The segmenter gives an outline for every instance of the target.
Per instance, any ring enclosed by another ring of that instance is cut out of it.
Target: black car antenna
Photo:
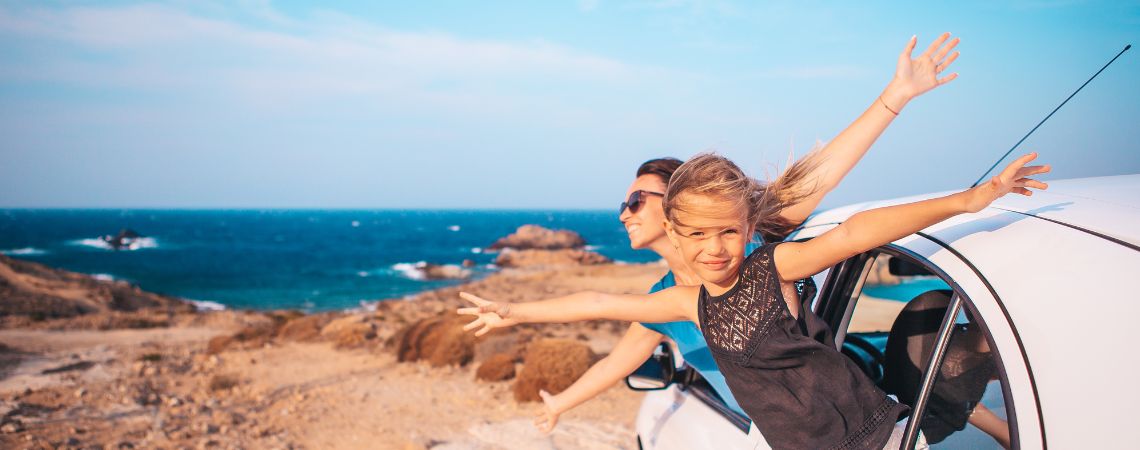
[[[1107,63],[1083,84],[1034,127],[989,168],[981,177],[970,186],[975,187],[983,181],[990,172],[991,172],[1023,142],[1045,122],[1088,84],[1125,52],[1131,48],[1130,43],[1126,47]]]

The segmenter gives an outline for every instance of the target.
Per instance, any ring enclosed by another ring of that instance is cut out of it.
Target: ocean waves
[[[129,251],[159,248],[159,242],[154,237],[141,237],[133,239],[117,249],[109,242],[100,238],[89,238],[73,240],[67,242],[68,245],[106,250],[112,251],[116,250],[123,251]]]
[[[22,248],[10,249],[4,250],[0,250],[0,254],[11,256],[37,256],[44,255],[48,253],[47,251],[42,249],[31,247],[26,247]]]

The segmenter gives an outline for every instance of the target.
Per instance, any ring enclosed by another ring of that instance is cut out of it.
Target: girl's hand
[[[951,34],[947,32],[943,34],[932,43],[922,54],[915,58],[911,58],[914,49],[917,42],[917,36],[911,38],[899,57],[895,76],[884,92],[882,98],[884,102],[893,112],[897,113],[912,99],[943,84],[950,82],[958,76],[957,72],[938,79],[939,75],[960,56],[958,51],[950,52],[959,42],[959,38],[949,39]]]
[[[557,406],[556,398],[544,390],[540,390],[539,394],[544,403],[542,409],[535,415],[534,424],[539,431],[545,434],[552,432],[556,425],[559,417],[562,411]]]
[[[967,199],[965,207],[967,212],[978,212],[999,198],[1011,192],[1031,197],[1032,193],[1029,188],[1044,190],[1048,188],[1047,184],[1027,177],[1034,175],[1048,173],[1051,169],[1050,165],[1025,166],[1037,157],[1037,152],[1024,155],[1011,163],[998,175],[994,177],[988,182],[977,186],[967,191]]]
[[[511,318],[511,305],[507,303],[500,303],[492,302],[466,292],[460,292],[459,296],[475,305],[474,307],[460,308],[456,313],[476,316],[475,320],[465,325],[462,329],[469,331],[481,327],[483,327],[475,332],[475,336],[481,336],[494,329],[507,327],[515,325],[517,321]]]

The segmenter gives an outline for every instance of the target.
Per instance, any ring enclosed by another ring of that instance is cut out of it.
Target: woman
[[[811,155],[811,160],[795,164],[788,170],[807,170],[802,177],[815,186],[810,195],[784,209],[770,229],[789,230],[803,221],[856,164],[907,103],[914,98],[957,77],[956,72],[938,80],[937,74],[945,70],[960,54],[952,49],[960,42],[945,32],[916,58],[911,58],[917,37],[912,37],[898,58],[895,76],[883,91],[857,119],[829,143]],[[732,409],[743,413],[724,381],[700,332],[691,321],[647,325],[634,322],[611,352],[595,364],[572,385],[557,395],[540,392],[545,406],[537,413],[534,423],[541,432],[553,431],[561,414],[596,396],[631,373],[646,360],[665,337],[673,339],[687,361],[709,381]],[[661,200],[669,179],[682,162],[671,157],[647,161],[638,169],[636,178],[627,191],[619,216],[629,235],[632,249],[651,249],[664,259],[670,270],[654,287],[650,293],[676,285],[698,285],[700,280],[685,264],[678,250],[670,243],[664,228],[665,218]],[[762,236],[769,242],[782,240],[781,232]]]

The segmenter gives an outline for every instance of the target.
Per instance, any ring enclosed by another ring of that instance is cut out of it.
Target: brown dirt
[[[375,335],[359,348],[336,350],[335,333],[295,341],[296,336],[311,336],[314,326],[294,312],[261,313],[238,311],[169,315],[167,327],[69,330],[54,320],[28,321],[29,327],[0,329],[0,428],[0,448],[75,448],[132,446],[136,448],[538,448],[634,448],[632,425],[642,395],[618,384],[593,400],[563,415],[556,433],[544,437],[529,424],[535,405],[514,401],[510,383],[477,382],[475,364],[455,365],[426,357],[420,362],[398,363],[396,345],[379,347],[378,342],[397,341],[397,332],[425,319],[438,318],[433,346],[447,356],[463,353],[464,340],[450,330],[468,321],[453,313],[462,303],[455,293],[461,289],[498,300],[525,301],[587,289],[601,289],[610,292],[644,292],[665,270],[658,265],[603,265],[552,270],[509,270],[464,285],[420,294],[412,299],[380,301],[375,311],[330,315],[322,331],[338,316],[351,318],[340,323],[372,326]],[[530,340],[549,337],[571,339],[599,354],[609,352],[627,326],[618,322],[602,321],[588,323],[526,326],[471,340],[472,361],[482,362],[498,352],[517,356]],[[341,326],[341,330],[363,329],[361,325]],[[220,337],[212,353],[208,342]]]

